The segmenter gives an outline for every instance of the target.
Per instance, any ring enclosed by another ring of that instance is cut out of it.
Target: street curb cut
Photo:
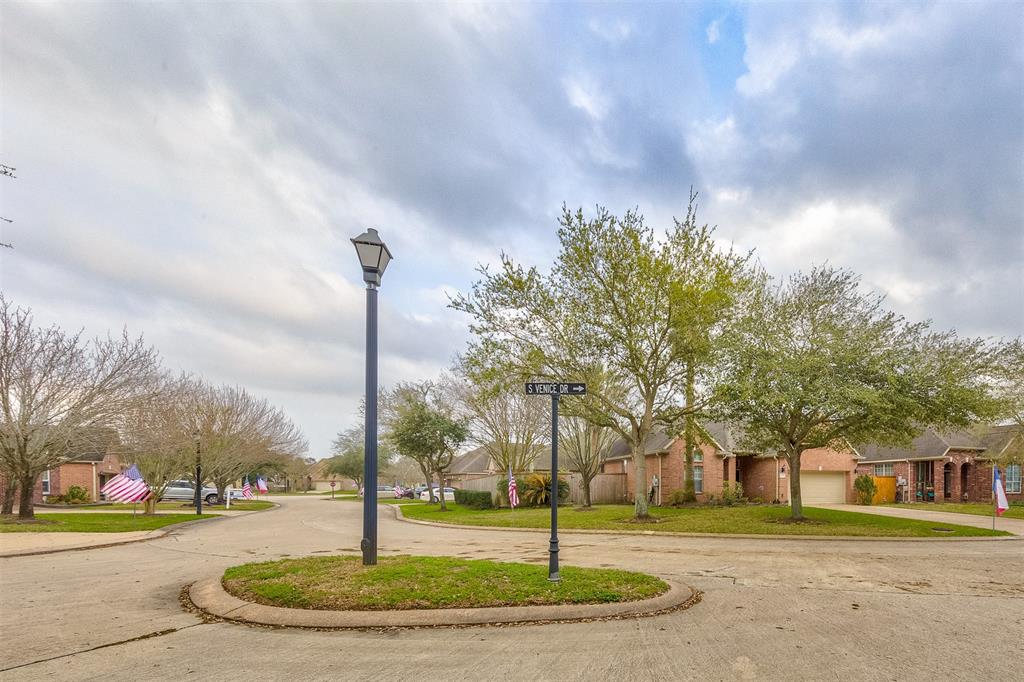
[[[835,536],[807,535],[732,534],[690,533],[655,531],[608,530],[586,529],[573,529],[559,528],[559,535],[578,534],[636,536],[730,539],[835,541],[848,542],[864,542],[868,541],[895,542],[938,542],[942,543],[955,542],[1024,541],[1024,536],[1015,535],[979,537],[936,537],[932,538],[910,537]],[[508,532],[523,532],[550,533],[548,528],[519,528],[454,524],[442,523],[406,518],[398,505],[378,505],[393,509],[397,520],[407,523],[446,528]]]
[[[188,587],[188,595],[193,606],[203,613],[229,621],[266,626],[326,629],[356,629],[454,627],[498,625],[521,625],[648,617],[686,609],[700,602],[703,593],[690,586],[668,580],[669,590],[659,596],[639,601],[583,605],[570,605],[376,611],[336,611],[301,609],[268,606],[245,601],[226,593],[219,577],[203,579]]]
[[[189,520],[170,525],[151,531],[149,536],[100,544],[77,546],[44,550],[29,550],[21,552],[7,553],[0,553],[0,560],[4,559],[53,554],[65,552],[92,550],[152,541],[166,536],[177,530],[187,526],[227,519],[235,518],[249,514],[267,512],[281,507],[275,502],[273,507],[259,510],[253,510],[234,516],[218,515],[211,518]]]

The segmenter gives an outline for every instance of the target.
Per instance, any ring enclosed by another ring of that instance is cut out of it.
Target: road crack
[[[5,668],[0,669],[0,672],[5,672],[65,658],[103,649],[122,645],[134,642],[158,637],[205,624],[201,622],[180,627],[161,630],[114,642],[106,643],[89,648],[45,658]]]

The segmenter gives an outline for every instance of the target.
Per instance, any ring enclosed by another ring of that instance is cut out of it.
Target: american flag
[[[258,476],[256,479],[256,486],[260,493],[268,493],[268,488],[266,482],[262,477]]]
[[[151,496],[151,492],[135,464],[129,468],[109,481],[101,489],[101,493],[109,500],[134,503],[147,500]]]
[[[245,477],[243,486],[242,490],[242,494],[245,499],[253,499],[254,497],[248,478],[249,477]]]
[[[402,496],[403,491],[402,487],[397,484],[394,487],[394,494],[395,498],[401,498]]]
[[[520,504],[517,491],[517,485],[512,471],[510,467],[509,471],[508,482],[508,495],[510,506],[513,509]]]

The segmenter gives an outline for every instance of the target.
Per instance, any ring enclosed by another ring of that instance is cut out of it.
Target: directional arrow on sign
[[[585,383],[563,383],[535,382],[535,383],[525,383],[525,391],[527,395],[585,395],[587,392]]]

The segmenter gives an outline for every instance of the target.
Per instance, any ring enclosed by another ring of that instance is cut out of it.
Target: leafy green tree
[[[365,456],[362,447],[357,451],[349,451],[331,458],[325,469],[326,473],[343,477],[352,480],[358,489],[363,486]]]
[[[389,413],[386,437],[398,452],[420,463],[425,471],[436,476],[442,511],[447,510],[444,494],[444,480],[456,453],[468,437],[469,431],[466,422],[453,416],[443,403],[433,400],[435,389],[432,383],[426,382],[415,388],[399,391]]]
[[[685,402],[686,370],[685,346],[675,335],[681,323],[676,307],[680,294],[676,289],[682,272],[706,251],[687,247],[696,228],[692,202],[685,221],[677,221],[664,238],[658,238],[639,213],[630,211],[620,218],[599,207],[592,219],[563,208],[558,235],[561,248],[549,273],[522,266],[503,254],[500,272],[493,273],[484,267],[470,293],[457,296],[451,306],[469,314],[475,338],[469,352],[484,357],[510,380],[588,381],[588,396],[562,399],[566,410],[595,424],[610,427],[630,445],[635,471],[635,517],[648,517],[644,444],[656,427],[677,423],[696,406]],[[594,372],[601,372],[610,381],[594,382]]]
[[[925,424],[943,428],[962,428],[997,415],[1001,407],[990,380],[998,359],[995,347],[979,339],[961,339],[953,332],[932,332],[927,323],[910,323],[883,307],[883,297],[862,292],[855,274],[830,267],[819,267],[806,274],[796,274],[779,288],[761,287],[753,298],[744,320],[722,343],[731,343],[734,354],[718,395],[719,415],[744,425],[746,446],[763,451],[779,451],[789,463],[792,519],[803,520],[800,486],[801,453],[811,448],[848,448],[850,443],[875,442],[896,445],[908,443]]]
[[[674,253],[676,264],[670,288],[672,299],[672,340],[684,369],[684,411],[681,425],[677,422],[670,425],[670,433],[684,435],[684,485],[682,498],[686,502],[695,502],[694,462],[696,450],[703,438],[698,419],[710,401],[721,378],[724,364],[722,339],[731,333],[738,321],[742,301],[763,275],[750,266],[750,253],[744,254],[718,248],[714,241],[714,229],[706,225],[698,226],[693,194],[684,221],[677,221],[678,244]]]

